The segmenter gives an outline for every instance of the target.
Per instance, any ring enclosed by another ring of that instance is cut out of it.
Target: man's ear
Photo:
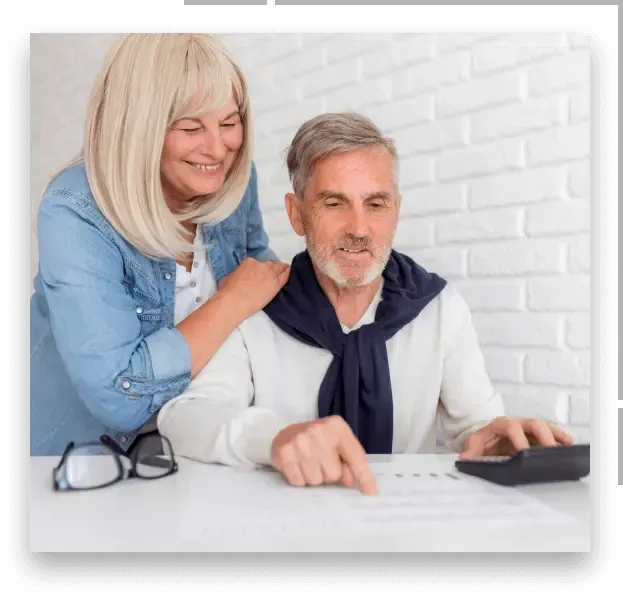
[[[304,236],[303,217],[302,211],[303,207],[302,200],[292,193],[287,193],[285,196],[285,202],[286,208],[290,222],[297,235]]]

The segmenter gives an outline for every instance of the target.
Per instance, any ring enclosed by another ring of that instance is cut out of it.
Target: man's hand
[[[465,449],[458,457],[462,459],[484,456],[511,455],[521,450],[534,446],[542,446],[571,445],[574,438],[564,431],[550,424],[538,419],[524,419],[505,417],[498,417],[491,422],[468,437],[465,445]]]
[[[358,485],[363,494],[376,494],[378,489],[375,477],[369,467],[365,451],[346,422],[340,416],[330,416],[310,422],[290,425],[281,430],[273,440],[271,450],[272,465],[279,471],[291,485],[297,486],[330,484],[337,483],[347,487]]]

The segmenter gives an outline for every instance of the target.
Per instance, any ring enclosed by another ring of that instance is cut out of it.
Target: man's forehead
[[[392,155],[386,152],[376,151],[370,149],[329,156],[316,163],[308,180],[306,196],[309,192],[314,197],[328,193],[360,196],[374,194],[385,194],[391,197],[395,194],[395,175]]]
[[[316,162],[314,170],[323,171],[343,170],[374,169],[382,169],[392,166],[393,160],[391,154],[381,147],[369,147],[351,151],[338,152],[320,159]]]

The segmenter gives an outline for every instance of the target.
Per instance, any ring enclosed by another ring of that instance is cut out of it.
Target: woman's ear
[[[302,211],[303,207],[302,200],[292,193],[287,193],[285,196],[285,204],[289,219],[292,226],[297,235],[304,236],[303,217]]]

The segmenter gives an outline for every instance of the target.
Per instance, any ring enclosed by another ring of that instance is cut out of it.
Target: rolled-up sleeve
[[[130,432],[139,428],[168,400],[182,393],[190,382],[190,350],[183,336],[177,329],[161,328],[147,336],[143,336],[134,300],[123,286],[124,266],[120,250],[109,236],[84,213],[79,204],[67,197],[50,193],[42,202],[38,217],[39,271],[50,314],[50,322],[57,349],[67,372],[80,398],[95,417],[111,429]]]
[[[151,362],[151,366],[154,378],[159,379],[173,379],[185,376],[189,373],[190,357],[190,350],[187,342],[182,333],[176,328],[163,328],[146,337],[145,342],[147,346]]]

